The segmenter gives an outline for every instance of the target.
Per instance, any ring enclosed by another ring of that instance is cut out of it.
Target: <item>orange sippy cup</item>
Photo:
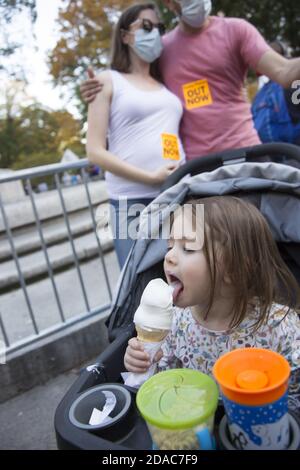
[[[228,423],[231,440],[236,448],[250,450],[260,450],[271,449],[275,450],[288,448],[289,440],[289,425],[287,396],[290,367],[286,359],[274,351],[258,348],[242,348],[226,353],[217,360],[213,368],[213,374],[220,387]]]

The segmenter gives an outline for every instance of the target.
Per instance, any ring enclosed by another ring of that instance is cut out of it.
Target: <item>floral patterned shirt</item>
[[[163,356],[158,365],[158,370],[160,371],[172,368],[189,368],[196,369],[211,376],[213,366],[217,359],[223,354],[237,348],[250,347],[256,347],[270,349],[279,353],[287,359],[291,367],[292,371],[289,388],[289,404],[291,408],[300,410],[300,321],[296,311],[290,310],[287,315],[288,308],[275,303],[271,306],[268,320],[257,330],[253,332],[253,325],[257,320],[259,312],[257,304],[253,305],[253,309],[237,328],[231,331],[212,331],[202,326],[193,316],[190,308],[175,308],[171,331],[162,345]]]

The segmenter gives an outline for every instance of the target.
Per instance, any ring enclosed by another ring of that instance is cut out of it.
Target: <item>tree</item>
[[[54,111],[47,109],[36,103],[34,105],[24,108],[17,120],[20,131],[21,137],[18,147],[19,153],[27,155],[38,152],[44,152],[45,155],[54,155],[60,158],[63,150],[67,147],[80,147],[82,152],[83,147],[80,143],[80,124],[71,114],[66,111]]]
[[[168,9],[164,4],[162,0],[157,0],[156,3],[159,9],[161,15],[162,21],[163,21],[165,25],[167,30],[171,30],[178,23],[178,19],[177,16]]]
[[[1,42],[0,52],[0,56],[8,56],[12,55],[19,46],[17,43],[13,42],[7,33],[7,28],[5,27],[11,23],[15,15],[25,9],[27,9],[30,13],[32,22],[36,21],[36,0],[0,0],[0,29],[2,37]],[[2,64],[0,64],[0,69],[4,68]]]
[[[1,18],[8,22],[10,22],[11,21],[13,16],[16,12],[20,12],[23,8],[27,8],[31,11],[32,20],[35,21],[36,17],[36,0],[0,0],[1,16]]]
[[[84,147],[81,141],[81,123],[65,110],[57,111],[49,110],[37,103],[34,103],[23,108],[16,109],[12,102],[6,102],[6,114],[2,114],[0,121],[0,167],[6,167],[23,168],[31,166],[33,162],[40,165],[51,163],[59,161],[65,148],[69,148],[79,155],[84,153]]]
[[[26,95],[24,82],[16,81],[11,80],[8,84],[2,86],[1,93],[1,101],[4,100],[0,107],[0,167],[9,167],[17,157],[19,152],[18,143],[20,140],[20,131],[18,123],[18,116],[20,108],[19,103],[26,103],[27,96]]]
[[[80,98],[79,86],[86,74],[86,70],[89,65],[93,66],[97,71],[107,67],[113,27],[121,11],[132,3],[132,0],[92,0],[65,0],[65,7],[60,10],[58,22],[61,36],[56,45],[49,55],[49,60],[50,72],[54,79],[55,84],[65,85],[65,91],[73,98],[77,98],[77,105],[81,115],[85,116],[87,108]]]
[[[276,3],[272,0],[249,0],[246,2],[242,0],[214,0],[213,3],[215,13],[222,11],[226,16],[239,17],[246,19],[257,27],[267,41],[271,41],[277,38],[287,41],[292,48],[294,56],[300,56],[300,11],[299,0],[276,0]]]
[[[61,37],[50,55],[50,72],[53,76],[56,83],[72,85],[73,86],[81,82],[85,74],[86,69],[90,64],[98,70],[107,66],[113,24],[115,23],[119,12],[133,2],[129,0],[117,1],[119,0],[85,0],[69,0],[66,8],[60,11],[59,21]]]

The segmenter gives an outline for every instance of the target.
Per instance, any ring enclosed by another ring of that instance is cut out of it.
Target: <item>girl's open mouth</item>
[[[168,275],[170,282],[170,283],[174,290],[173,291],[173,303],[176,303],[181,293],[183,292],[184,288],[183,284],[176,276],[172,274],[168,274]]]

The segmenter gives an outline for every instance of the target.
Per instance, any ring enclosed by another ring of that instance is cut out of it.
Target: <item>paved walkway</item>
[[[0,404],[0,450],[57,450],[54,427],[54,416],[56,408],[68,389],[77,378],[80,369],[75,369],[53,379],[44,385],[36,387],[31,390],[16,397],[4,403]],[[87,364],[92,364],[94,360],[90,360]]]

